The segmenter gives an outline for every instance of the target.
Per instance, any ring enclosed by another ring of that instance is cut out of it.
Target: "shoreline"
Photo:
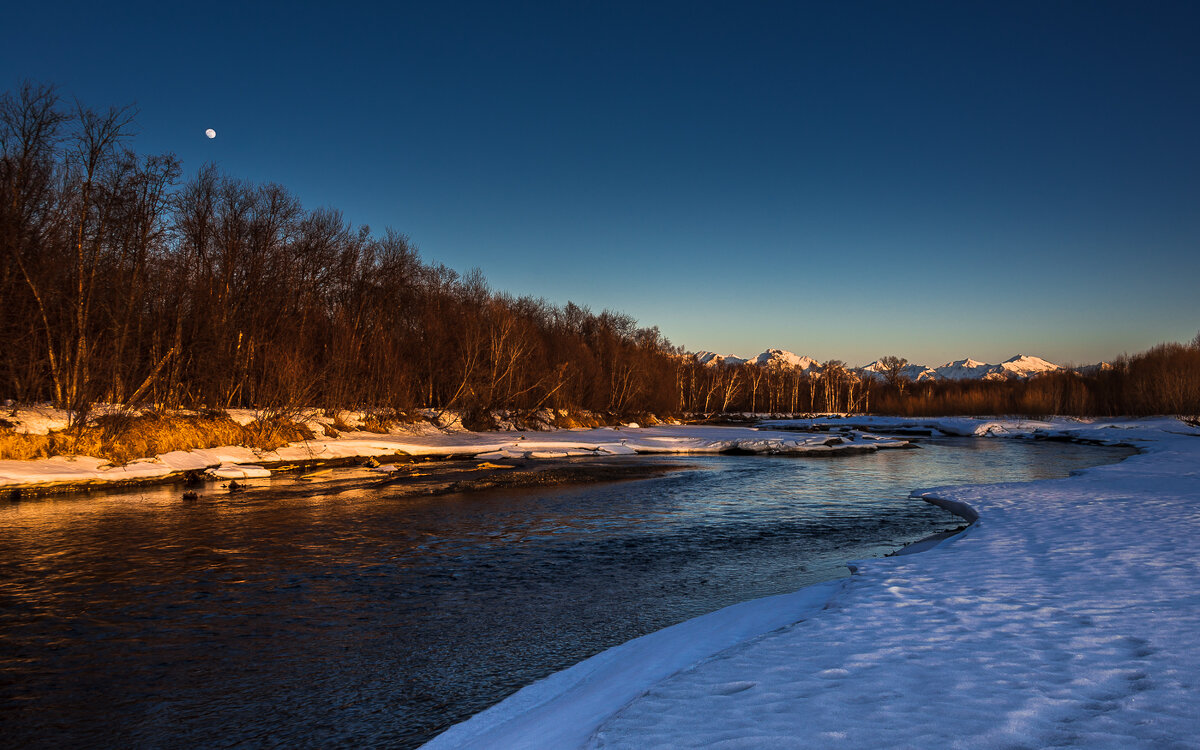
[[[208,477],[229,480],[269,476],[274,472],[309,471],[374,462],[374,469],[383,475],[401,464],[455,460],[493,461],[512,460],[535,461],[590,457],[708,454],[816,456],[834,456],[910,447],[909,442],[853,431],[832,435],[821,433],[779,433],[748,427],[679,426],[675,427],[564,429],[541,432],[479,432],[457,431],[371,433],[351,432],[335,438],[297,442],[270,452],[238,446],[176,451],[115,466],[94,457],[59,457],[26,461],[0,460],[0,496],[11,500],[46,495],[186,482]]]
[[[319,469],[313,473],[282,477],[283,483],[262,479],[245,481],[238,490],[253,494],[268,494],[273,498],[287,498],[372,490],[385,491],[391,496],[402,497],[438,496],[461,493],[513,489],[532,489],[648,479],[668,473],[693,469],[691,464],[656,461],[652,458],[622,457],[610,461],[591,459],[569,459],[534,462],[511,461],[482,463],[460,459],[437,460],[408,464],[402,470],[382,475],[360,466],[326,469]],[[228,485],[217,480],[197,489],[195,500],[202,501],[206,497],[227,495],[230,491]]]
[[[1021,524],[1005,523],[1014,512],[1068,539],[1054,542],[1073,552],[1108,559],[1096,537],[1125,548],[1131,542],[1122,519],[1111,524],[1074,510],[1074,503],[1091,504],[1096,494],[1118,497],[1131,487],[1122,476],[1153,484],[1165,463],[1168,478],[1180,463],[1193,471],[1200,444],[1173,435],[1198,436],[1175,420],[1112,420],[1096,423],[1045,422],[1017,425],[1010,421],[957,419],[933,427],[944,434],[1074,440],[1083,443],[1136,446],[1138,452],[1122,461],[1077,472],[1066,478],[997,485],[968,485],[912,491],[912,497],[946,508],[971,522],[944,538],[921,540],[888,557],[850,563],[855,574],[838,586],[816,585],[785,596],[800,604],[781,619],[759,621],[759,630],[716,641],[704,654],[685,646],[690,641],[720,632],[749,617],[787,606],[776,597],[742,603],[624,644],[534,684],[433,739],[424,748],[632,747],[679,744],[698,745],[735,738],[746,746],[783,740],[852,747],[929,744],[927,734],[904,734],[908,716],[952,714],[968,702],[954,680],[979,680],[978,694],[997,689],[977,668],[978,649],[953,647],[954,640],[972,634],[937,624],[981,600],[980,580],[997,580],[1000,591],[1042,580],[1008,572],[1008,568],[1040,567],[1041,546],[1033,546],[1032,556],[1012,555],[999,567],[990,553],[974,551],[986,543],[1005,545],[1004,531],[1021,536]],[[942,735],[932,744],[947,745],[977,733],[961,726],[1007,715],[1003,705],[998,712],[982,711],[927,724]],[[844,645],[849,631],[864,631],[853,643],[891,663],[880,675],[858,664]],[[858,719],[851,743],[843,712],[819,708],[832,700],[879,707],[865,719]],[[996,645],[1007,653],[1012,647],[1006,607],[980,615],[999,619]],[[1002,662],[1009,671],[1031,664],[1034,671],[1012,685],[1036,684],[1044,674],[1034,661],[1019,656]],[[932,601],[916,611],[896,599],[915,585]],[[831,688],[860,671],[863,676],[844,697],[826,697]],[[934,641],[948,641],[932,660],[905,658]],[[1185,476],[1165,481],[1186,499],[1199,494]],[[1093,577],[1062,591],[1066,600],[1094,590]],[[1077,544],[1064,524],[1067,517],[1084,528],[1098,523]],[[1030,735],[989,726],[990,735],[1013,743]],[[1187,711],[1170,716],[1200,734],[1200,726]],[[636,662],[649,652],[660,662],[652,673]],[[1064,623],[1063,628],[1095,626],[1095,615]],[[810,629],[832,638],[828,650],[811,638]],[[1146,547],[1161,545],[1163,534],[1155,532],[1142,540]],[[1080,647],[1088,658],[1106,659],[1106,652]],[[874,422],[855,426],[886,431],[887,426]],[[882,677],[901,688],[880,691]],[[1152,512],[1143,524],[1156,529],[1158,518]],[[1046,498],[1058,498],[1052,519]],[[908,420],[909,425],[924,426],[936,420]],[[1194,530],[1181,532],[1183,540],[1194,538]],[[947,676],[940,660],[952,661]],[[1150,642],[1150,632],[1133,641]],[[1196,697],[1185,690],[1188,705]]]
[[[530,489],[640,480],[695,468],[691,464],[659,462],[650,457],[614,457],[613,461],[590,459],[569,459],[532,462],[510,461],[493,463],[457,458],[438,459],[410,463],[394,472],[382,473],[372,471],[360,460],[337,461],[325,466],[276,468],[270,477],[225,480],[217,478],[189,478],[190,472],[162,478],[100,483],[84,486],[60,486],[39,490],[9,489],[9,503],[51,497],[120,494],[143,488],[178,486],[184,500],[197,501],[233,493],[266,494],[280,498],[371,490],[387,491],[390,495],[404,497],[434,496],[499,489]]]

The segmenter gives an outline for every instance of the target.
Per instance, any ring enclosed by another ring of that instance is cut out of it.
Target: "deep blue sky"
[[[322,4],[32,3],[5,9],[0,82],[7,89],[26,79],[51,83],[95,108],[135,102],[140,111],[137,151],[177,153],[189,175],[209,160],[237,177],[284,184],[310,207],[333,206],[353,222],[410,234],[425,258],[463,271],[479,266],[496,289],[627,312],[688,348],[751,355],[771,346],[860,365],[889,352],[931,365],[967,356],[994,362],[1020,352],[1081,364],[1196,335],[1200,315],[1200,3],[610,3],[536,3]]]

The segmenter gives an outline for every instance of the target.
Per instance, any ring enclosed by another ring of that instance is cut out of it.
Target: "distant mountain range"
[[[698,352],[695,356],[698,362],[707,366],[716,366],[721,363],[730,366],[735,366],[748,363],[764,366],[773,364],[799,368],[807,373],[820,372],[822,365],[814,359],[810,357],[798,355],[788,351],[779,349],[770,349],[751,359],[740,358],[732,355],[722,355],[711,352]]]
[[[1035,375],[1068,369],[1035,356],[1019,354],[998,364],[991,364],[974,360],[969,358],[946,363],[937,367],[909,364],[900,373],[910,381],[939,380],[1000,380],[1025,379]],[[743,358],[706,351],[695,353],[695,358],[702,365],[714,367],[720,365],[735,366],[749,363],[760,366],[779,365],[797,367],[809,374],[819,374],[825,367],[813,358],[796,354],[782,349],[770,349],[753,358]],[[866,378],[883,378],[884,369],[878,360],[860,368],[849,368]],[[1074,369],[1081,372],[1093,373],[1109,366],[1105,363]]]

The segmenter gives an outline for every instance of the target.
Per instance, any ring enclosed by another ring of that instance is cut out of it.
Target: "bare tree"
[[[845,363],[840,360],[829,360],[824,366],[821,375],[826,412],[837,413],[842,411],[841,390],[846,377]]]
[[[89,319],[100,261],[99,255],[104,248],[107,233],[111,231],[105,206],[96,200],[95,192],[105,170],[114,168],[118,157],[117,147],[121,140],[130,136],[134,114],[131,107],[113,108],[102,114],[76,104],[76,114],[80,128],[68,153],[68,175],[76,208],[76,219],[74,225],[74,326],[70,343],[63,345],[62,371],[55,379],[61,387],[60,405],[78,414],[86,412],[89,401],[93,395],[90,391],[92,355],[95,344],[91,335]]]
[[[60,99],[53,87],[26,82],[15,92],[0,96],[0,261],[0,330],[6,343],[6,379],[18,394],[35,392],[46,368],[54,378],[54,396],[61,401],[60,361],[56,345],[58,338],[49,272],[56,263],[42,251],[50,245],[61,225],[56,182],[63,126],[71,118],[59,109]],[[24,340],[23,363],[17,361],[17,344]]]
[[[886,382],[891,386],[897,388],[899,392],[903,392],[908,383],[908,380],[903,371],[908,366],[908,360],[904,358],[892,355],[887,355],[879,358],[879,363]]]
[[[760,386],[766,374],[766,368],[755,365],[748,365],[749,371],[747,379],[750,381],[751,399],[750,409],[751,413],[757,414],[757,397]]]
[[[82,414],[95,397],[124,402],[147,398],[162,406],[267,406],[276,411],[302,398],[327,406],[376,405],[484,408],[540,406],[665,413],[721,401],[725,411],[739,405],[744,372],[681,365],[683,355],[653,327],[641,327],[628,315],[607,311],[597,315],[570,302],[563,308],[493,293],[478,273],[461,277],[450,268],[422,262],[407,238],[392,231],[374,239],[365,227],[354,229],[333,209],[306,210],[280,186],[248,184],[206,166],[178,189],[179,163],[171,156],[140,157],[123,147],[133,125],[130,109],[62,109],[53,88],[29,85],[0,99],[0,348],[0,395],[51,399]],[[766,377],[772,405],[779,401],[769,373],[756,377],[750,407],[758,409],[759,378]]]
[[[741,384],[739,380],[740,368],[736,367],[727,367],[723,364],[717,366],[724,377],[723,388],[723,398],[721,412],[728,412],[730,406],[734,401],[740,390]]]

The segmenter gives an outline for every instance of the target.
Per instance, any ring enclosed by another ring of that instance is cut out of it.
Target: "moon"
[[[205,135],[210,139],[214,139],[216,136],[216,131],[211,128],[205,130]]]

